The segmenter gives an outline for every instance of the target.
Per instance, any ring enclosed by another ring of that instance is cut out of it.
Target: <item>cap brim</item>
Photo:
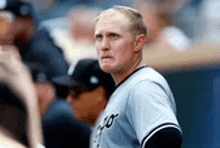
[[[54,83],[56,85],[65,86],[69,87],[74,86],[83,86],[84,84],[80,82],[75,81],[69,76],[58,76],[60,77],[56,77],[52,78],[52,83]]]

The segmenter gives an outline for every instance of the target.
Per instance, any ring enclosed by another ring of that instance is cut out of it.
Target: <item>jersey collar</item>
[[[147,66],[143,66],[135,70],[123,80],[116,86],[116,89],[130,77],[135,73],[140,70],[146,67],[149,67]]]

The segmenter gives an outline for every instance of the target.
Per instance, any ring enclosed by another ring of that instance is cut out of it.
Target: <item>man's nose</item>
[[[103,38],[102,42],[101,43],[101,48],[103,51],[111,49],[110,48],[110,44],[108,39],[107,38]]]
[[[68,104],[73,104],[74,99],[72,99],[70,95],[68,95],[66,100]]]

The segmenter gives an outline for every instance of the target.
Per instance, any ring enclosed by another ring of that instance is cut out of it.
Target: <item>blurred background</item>
[[[178,118],[183,130],[183,135],[184,139],[183,148],[215,148],[220,147],[220,93],[220,72],[219,68],[220,56],[220,0],[126,0],[37,0],[29,0],[35,6],[37,19],[40,27],[47,27],[57,46],[63,49],[65,57],[70,64],[74,63],[79,58],[90,56],[95,57],[96,55],[93,42],[93,30],[94,24],[93,20],[99,11],[110,7],[113,5],[124,5],[133,7],[141,11],[145,18],[148,29],[148,43],[144,51],[144,60],[148,66],[151,66],[161,72],[167,78],[175,97],[177,105],[178,114]]]
[[[79,59],[87,57],[96,57],[96,53],[94,45],[93,35],[94,27],[94,20],[96,16],[101,10],[106,9],[114,5],[122,5],[134,7],[142,13],[146,21],[148,29],[148,42],[145,47],[143,59],[146,64],[154,68],[163,74],[168,81],[176,99],[178,118],[183,131],[184,142],[182,148],[220,148],[220,70],[219,70],[220,56],[220,0],[119,0],[28,0],[24,0],[33,4],[35,11],[35,18],[39,29],[43,28],[47,29],[54,42],[63,52],[65,58],[69,65],[76,63]]]
[[[38,28],[47,28],[55,43],[58,46],[64,51],[64,55],[70,64],[76,61],[78,58],[88,56],[88,52],[81,52],[86,50],[93,45],[93,38],[94,18],[96,17],[97,13],[114,5],[124,5],[133,7],[141,11],[146,21],[148,29],[148,44],[145,51],[149,56],[143,58],[147,61],[149,57],[160,56],[154,53],[156,51],[160,51],[162,56],[163,54],[170,55],[170,53],[176,53],[186,51],[192,48],[196,50],[195,45],[207,44],[216,45],[220,39],[220,29],[219,25],[220,21],[220,0],[119,0],[121,1],[113,0],[23,0],[31,2],[34,6],[36,14],[35,18],[38,23]],[[82,50],[77,48],[83,48],[81,45],[82,42],[86,42],[86,47]],[[90,52],[90,55],[96,56],[95,53]],[[163,49],[160,47],[169,47]]]

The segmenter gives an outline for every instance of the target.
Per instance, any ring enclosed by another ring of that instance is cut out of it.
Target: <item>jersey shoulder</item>
[[[136,87],[140,82],[144,81],[150,83],[155,83],[159,85],[160,85],[166,89],[170,87],[169,86],[166,80],[162,75],[163,74],[161,74],[153,69],[154,68],[149,67],[145,67],[137,71],[129,78],[127,83],[129,84],[127,84],[130,88],[131,86]]]

